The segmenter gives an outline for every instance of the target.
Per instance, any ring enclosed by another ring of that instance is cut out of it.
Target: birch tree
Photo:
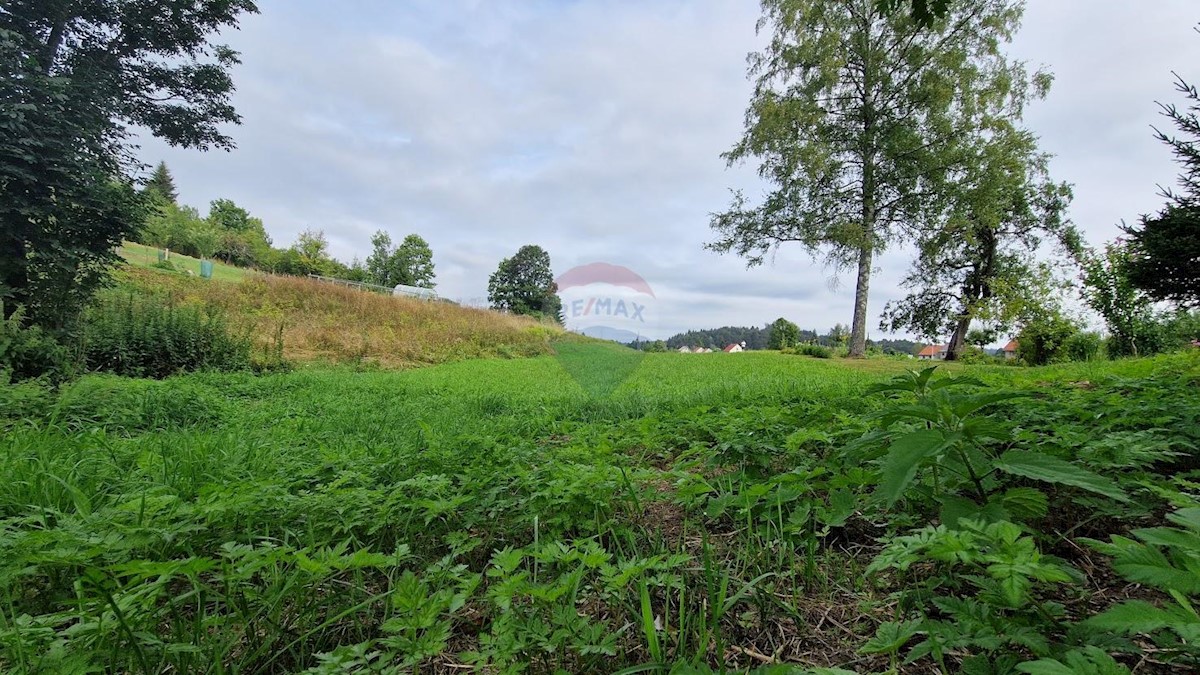
[[[737,191],[728,210],[713,215],[711,225],[718,237],[708,245],[712,250],[740,254],[751,266],[761,264],[776,246],[794,241],[835,270],[855,269],[855,294],[849,355],[864,355],[870,283],[876,256],[895,242],[912,237],[937,221],[946,210],[953,178],[972,158],[962,142],[992,122],[990,110],[1019,111],[1026,98],[1044,92],[1050,78],[1009,59],[1002,50],[1019,25],[1023,5],[1011,0],[962,0],[950,3],[944,15],[923,26],[906,13],[889,11],[874,0],[764,0],[759,29],[771,37],[765,49],[749,56],[749,76],[755,83],[741,140],[723,156],[730,165],[753,160],[769,189],[761,200],[752,201]]]

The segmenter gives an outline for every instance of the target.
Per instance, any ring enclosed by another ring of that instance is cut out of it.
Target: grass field
[[[120,247],[119,254],[129,265],[148,268],[159,262],[159,249],[128,241]],[[243,280],[254,272],[215,261],[212,279],[217,281],[238,282]],[[199,278],[201,260],[177,253],[171,252],[169,260],[178,269]]]
[[[5,672],[255,673],[520,672],[738,672],[779,663],[805,669],[834,665],[860,672],[936,672],[940,666],[928,657],[902,666],[900,646],[879,648],[877,634],[916,611],[901,593],[930,576],[931,562],[906,573],[867,570],[883,548],[880,539],[938,517],[919,493],[892,507],[879,501],[882,459],[856,459],[851,449],[878,428],[889,398],[867,388],[916,365],[911,362],[820,360],[769,353],[695,355],[641,354],[595,344],[565,344],[556,357],[476,360],[402,372],[311,369],[269,376],[194,374],[157,382],[91,375],[46,398],[26,401],[23,415],[7,421],[0,452],[0,663]],[[959,367],[949,370],[1030,396],[996,404],[1010,446],[1068,453],[1089,467],[1106,442],[1178,454],[1200,439],[1199,359],[1180,356],[1035,369]],[[1052,644],[1067,643],[1068,622],[1126,597],[1169,603],[1167,594],[1119,580],[1103,561],[1073,540],[1154,522],[1187,491],[1192,469],[1160,471],[1115,459],[1105,471],[1139,499],[1121,503],[1066,484],[1045,489],[1048,509],[1026,522],[1040,549],[1061,557],[1081,574],[1068,590],[1037,598],[1063,628],[1043,628]],[[947,672],[1000,648],[982,640],[948,647],[941,659]],[[1037,647],[1004,647],[1033,659]]]

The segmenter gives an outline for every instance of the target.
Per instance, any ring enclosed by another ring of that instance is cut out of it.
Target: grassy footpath
[[[122,258],[131,266],[146,268],[151,267],[158,263],[159,249],[128,241],[120,247],[119,252]],[[239,282],[252,275],[252,271],[219,262],[214,261],[213,280],[231,282]],[[199,277],[200,273],[200,259],[172,252],[169,260],[175,267],[183,272]]]
[[[873,464],[838,464],[838,449],[874,428],[883,399],[866,388],[914,364],[894,361],[849,362],[772,354],[634,355],[612,347],[561,345],[559,357],[470,361],[402,372],[313,369],[268,376],[195,374],[158,382],[87,376],[0,435],[0,669],[9,672],[365,673],[370,672],[611,672],[634,665],[682,663],[745,670],[769,661],[877,672],[889,667],[889,656],[859,652],[881,623],[897,617],[897,577],[865,575],[881,534],[920,522],[920,509],[882,510],[871,502],[877,475]],[[1033,393],[1001,409],[1020,443],[1083,447],[1116,432],[1182,439],[1197,413],[1173,412],[1166,391],[1192,392],[1200,378],[1200,361],[1183,356],[1045,368],[952,368],[990,383]],[[1068,613],[1126,591],[1099,568],[1066,602]],[[1066,531],[1084,493],[1065,488],[1051,493],[1053,531]],[[1072,536],[1125,529],[1109,519],[1081,526]],[[1061,555],[1080,555],[1066,545],[1044,543]],[[1138,478],[1164,485],[1172,478]]]

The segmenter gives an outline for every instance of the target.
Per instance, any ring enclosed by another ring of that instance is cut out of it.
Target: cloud
[[[422,234],[434,249],[440,292],[447,297],[482,298],[491,271],[526,242],[549,250],[557,273],[596,260],[624,265],[642,274],[661,295],[661,333],[726,324],[762,324],[782,315],[821,330],[850,319],[853,285],[828,286],[829,271],[796,248],[783,247],[769,266],[747,270],[739,259],[707,253],[708,215],[728,205],[730,187],[758,191],[753,166],[728,168],[718,156],[738,138],[750,87],[745,78],[745,56],[763,42],[754,29],[760,9],[752,0],[437,1],[337,3],[263,0],[261,15],[245,19],[242,31],[225,36],[243,55],[235,101],[245,123],[232,131],[240,147],[233,154],[180,151],[147,139],[141,155],[149,163],[164,158],[175,172],[183,201],[200,206],[218,197],[231,198],[264,220],[277,245],[286,245],[308,226],[325,229],[335,255],[344,260],[367,256],[373,230]],[[1189,33],[1190,2],[1180,0],[1127,7],[1102,2],[1083,10],[1060,3],[1032,3],[1013,53],[1059,74],[1049,100],[1032,105],[1027,119],[1055,155],[1054,175],[1077,186],[1072,215],[1096,242],[1115,236],[1115,222],[1156,208],[1155,183],[1169,183],[1175,173],[1168,154],[1149,137],[1158,99],[1171,98],[1170,70],[1200,61],[1200,37]],[[880,258],[872,293],[872,325],[887,300],[898,297],[909,253],[900,249]]]

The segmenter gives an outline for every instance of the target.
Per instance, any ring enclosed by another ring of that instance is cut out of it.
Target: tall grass
[[[396,368],[483,357],[523,357],[550,353],[549,341],[562,333],[561,329],[521,317],[444,303],[368,293],[304,278],[256,275],[236,284],[217,284],[130,267],[121,274],[122,285],[147,293],[170,296],[221,310],[233,325],[250,331],[260,349],[268,350],[281,344],[284,359],[301,362],[351,363]]]

